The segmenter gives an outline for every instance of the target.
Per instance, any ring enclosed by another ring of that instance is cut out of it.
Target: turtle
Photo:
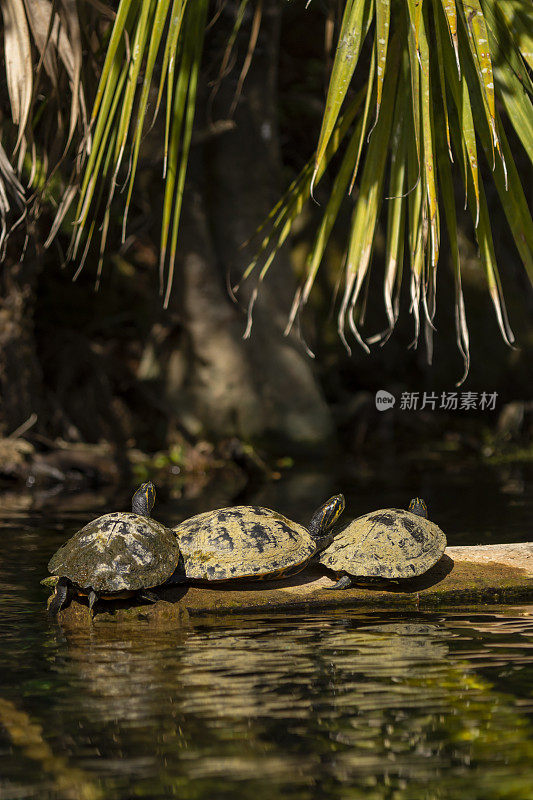
[[[339,580],[331,589],[345,589],[359,582],[358,578],[404,579],[421,575],[437,563],[443,554],[446,546],[446,536],[436,524],[428,519],[427,506],[421,498],[413,498],[407,510],[394,508],[380,509],[361,516],[351,522],[334,537],[332,541],[319,555],[320,563],[336,573]]]
[[[152,482],[145,482],[137,489],[132,498],[132,513],[112,512],[93,520],[71,537],[50,559],[48,569],[53,575],[42,582],[56,589],[49,602],[48,609],[52,615],[57,615],[69,596],[87,595],[91,616],[95,602],[99,599],[118,599],[136,594],[153,601],[158,598],[148,590],[166,583],[171,577],[178,576],[183,567],[178,541],[172,531],[149,517],[157,495]]]
[[[345,503],[343,495],[339,494],[331,498],[315,511],[307,528],[270,509],[257,506],[236,506],[206,512],[192,517],[177,525],[174,529],[184,561],[184,567],[187,580],[215,582],[237,579],[272,579],[295,574],[303,569],[316,554],[332,540],[328,533],[344,509]]]

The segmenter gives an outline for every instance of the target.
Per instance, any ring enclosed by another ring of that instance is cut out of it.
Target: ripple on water
[[[126,800],[175,796],[185,800],[271,800],[275,798],[360,800],[533,800],[533,624],[532,609],[490,609],[490,613],[402,614],[339,612],[201,620],[175,631],[93,629],[68,633],[49,623],[44,612],[46,594],[37,585],[48,559],[70,530],[87,521],[81,519],[43,531],[32,522],[20,528],[4,526],[3,560],[0,564],[0,800],[74,798],[78,800]]]

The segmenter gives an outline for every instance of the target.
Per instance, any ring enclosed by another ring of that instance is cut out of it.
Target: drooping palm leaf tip
[[[368,352],[368,344],[387,340],[398,318],[404,251],[409,253],[411,310],[414,320],[416,345],[423,323],[430,361],[435,312],[442,211],[447,228],[454,279],[457,342],[464,360],[463,382],[469,370],[469,338],[462,290],[453,181],[454,172],[461,176],[465,198],[472,217],[482,266],[503,339],[510,345],[514,338],[508,322],[495,255],[485,192],[478,163],[479,148],[487,160],[523,265],[533,281],[533,222],[498,110],[502,109],[533,162],[533,87],[528,68],[533,68],[533,39],[530,0],[346,0],[316,153],[269,216],[258,252],[243,278],[256,274],[258,286],[334,153],[344,150],[306,266],[304,280],[293,301],[287,333],[308,298],[342,201],[355,185],[353,216],[342,277],[344,289],[338,313],[338,332],[349,351],[350,334]],[[363,339],[358,314],[362,286],[369,273],[375,232],[381,211],[386,211],[386,240],[383,294],[389,326],[383,333]],[[353,100],[346,97],[364,42],[370,31],[373,39],[368,78],[362,91]]]
[[[165,185],[160,255],[160,283],[166,307],[170,296],[186,170],[192,134],[199,66],[202,50],[209,0],[121,0],[111,34],[91,117],[94,128],[92,147],[84,172],[76,215],[76,228],[69,255],[75,259],[83,246],[77,273],[82,269],[95,230],[101,224],[100,254],[97,283],[100,276],[110,217],[111,203],[118,187],[124,194],[123,239],[125,235],[129,207],[131,201],[145,123],[153,122],[157,114],[166,88],[166,109],[164,155],[164,169]],[[147,121],[149,95],[158,56],[161,60],[161,72],[155,109]],[[119,185],[119,173],[125,161],[128,168],[124,186]]]
[[[532,66],[533,38],[530,34],[528,0],[418,0],[346,0],[316,156],[295,180],[266,221],[260,250],[243,277],[257,276],[258,286],[333,155],[344,150],[307,265],[306,277],[295,298],[287,327],[288,331],[308,298],[343,198],[355,187],[352,224],[343,271],[344,289],[338,316],[338,330],[347,347],[351,335],[363,346],[388,338],[397,320],[405,250],[409,251],[411,308],[417,341],[423,324],[430,355],[435,311],[441,216],[444,211],[455,283],[457,340],[468,372],[469,344],[462,290],[453,183],[455,170],[463,182],[489,290],[504,338],[509,344],[514,340],[507,319],[495,257],[484,189],[478,166],[478,147],[484,151],[527,274],[533,278],[533,224],[499,114],[502,108],[533,161],[532,84],[528,69]],[[93,141],[82,182],[71,255],[79,256],[81,270],[95,230],[101,229],[99,276],[110,217],[110,205],[118,186],[125,191],[124,237],[148,107],[148,97],[158,58],[162,63],[155,114],[167,89],[164,159],[165,189],[161,238],[160,277],[165,306],[170,296],[187,162],[191,140],[200,60],[209,0],[120,0],[92,113]],[[389,328],[380,335],[362,339],[358,300],[369,273],[375,232],[381,212],[386,210],[386,261],[383,291]],[[372,37],[372,55],[365,86],[354,98],[346,98],[364,41]],[[256,0],[251,36],[250,55],[261,15],[261,0]],[[242,25],[244,8],[252,0],[241,0],[236,7],[236,30]],[[121,187],[121,166],[127,175]],[[251,328],[251,307],[246,334]]]
[[[54,171],[62,160],[78,129],[82,139],[88,135],[84,91],[81,83],[82,39],[75,0],[40,0],[34,3],[27,0],[0,0],[2,31],[3,61],[5,68],[2,99],[10,106],[11,120],[0,117],[0,258],[3,254],[8,234],[22,222],[27,214],[29,201],[27,189],[31,190],[34,213]],[[65,98],[69,107],[65,109]]]

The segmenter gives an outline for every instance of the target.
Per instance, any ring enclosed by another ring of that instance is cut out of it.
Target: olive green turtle
[[[97,599],[117,599],[137,594],[151,600],[157,599],[148,590],[162,585],[172,577],[178,576],[182,567],[178,542],[171,530],[150,518],[156,495],[154,486],[150,481],[141,485],[132,497],[132,513],[113,512],[100,517],[89,523],[68,540],[50,559],[48,568],[53,577],[43,580],[44,585],[55,586],[55,593],[50,599],[48,609],[51,614],[57,614],[69,596],[87,595],[91,612]]]
[[[336,535],[333,540],[320,554],[319,562],[336,573],[339,579],[332,589],[345,589],[358,582],[358,578],[404,579],[421,575],[439,561],[446,547],[446,537],[442,530],[427,518],[427,507],[423,500],[416,498],[410,502],[408,510],[390,508],[377,510],[355,519]]]
[[[270,509],[257,506],[240,506],[225,508],[203,513],[186,520],[174,528],[183,558],[187,579],[213,582],[237,579],[272,579],[297,573],[332,539],[328,533],[344,509],[345,503],[343,495],[339,494],[331,498],[314,513],[307,528]]]

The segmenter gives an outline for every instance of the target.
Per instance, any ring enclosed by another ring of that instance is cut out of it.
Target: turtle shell
[[[332,542],[320,555],[320,563],[337,572],[343,572],[355,576],[368,576],[388,578],[408,578],[422,574],[440,560],[446,546],[446,536],[436,524],[425,518],[402,509],[379,509],[355,519],[335,536]]]
[[[240,578],[271,578],[299,572],[318,550],[318,545],[306,528],[269,509],[255,506],[237,506],[203,513],[184,521],[174,528],[184,560],[185,572],[188,578],[213,581]]]
[[[68,578],[82,588],[91,588],[98,592],[115,592],[160,586],[172,575],[180,560],[179,544],[172,532],[151,518],[131,513],[113,512],[100,517],[86,525],[57,550],[48,565],[49,571],[55,575]]]

